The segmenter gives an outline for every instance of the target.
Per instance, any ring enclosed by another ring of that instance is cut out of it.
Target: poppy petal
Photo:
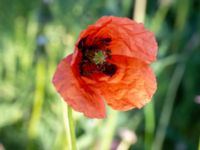
[[[147,63],[150,63],[156,60],[157,50],[157,43],[156,41],[153,33],[144,28],[144,25],[141,23],[137,23],[131,19],[119,17],[109,16],[105,16],[101,18],[93,25],[90,25],[89,27],[80,34],[80,39],[89,35],[91,35],[94,37],[106,37],[110,36],[112,38],[112,42],[110,46],[110,48],[112,51],[112,55],[121,55],[125,56],[132,57],[143,60]]]
[[[147,64],[139,60],[121,56],[113,56],[113,57],[112,61],[116,63],[117,63],[118,69],[116,73],[116,77],[115,75],[105,82],[99,84],[99,88],[101,89],[102,93],[103,97],[104,96],[107,103],[109,105],[114,109],[123,111],[131,109],[135,107],[140,108],[150,101],[157,87],[155,75],[154,74]]]
[[[106,112],[104,103],[101,97],[98,93],[87,86],[87,84],[82,85],[81,81],[76,77],[75,77],[73,72],[72,71],[70,64],[72,57],[72,55],[68,56],[62,60],[58,66],[53,78],[53,83],[57,90],[63,98],[72,108],[76,110],[76,111],[83,112],[85,116],[92,118],[103,118],[106,116]]]

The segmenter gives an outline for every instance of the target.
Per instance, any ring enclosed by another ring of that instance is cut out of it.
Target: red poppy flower
[[[106,114],[104,101],[115,110],[125,111],[134,108],[140,108],[145,104],[150,101],[157,87],[155,76],[151,69],[149,68],[149,64],[156,60],[157,50],[157,44],[153,33],[145,29],[143,25],[127,18],[116,17],[112,16],[104,16],[98,20],[95,24],[89,26],[86,30],[82,31],[76,44],[74,53],[63,59],[58,66],[53,78],[53,83],[60,94],[69,105],[74,109],[85,114],[85,116],[92,118],[104,118]]]

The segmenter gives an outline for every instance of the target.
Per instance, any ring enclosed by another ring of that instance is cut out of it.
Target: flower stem
[[[143,146],[145,146],[145,150],[149,150],[151,149],[151,145],[153,141],[154,133],[155,125],[155,121],[154,106],[154,101],[152,100],[144,109],[145,125],[145,136],[144,141],[145,145]]]
[[[74,122],[73,118],[72,109],[69,105],[67,109],[69,111],[67,112],[68,118],[68,124],[69,130],[68,134],[71,134],[67,137],[70,137],[70,141],[71,147],[72,150],[76,150],[76,138],[75,133]]]
[[[63,102],[63,112],[64,122],[66,134],[66,139],[67,137],[66,141],[67,147],[68,150],[76,150],[76,141],[75,130],[74,126],[75,128],[73,117],[72,108],[69,106],[65,104],[67,103]]]
[[[152,150],[161,150],[164,142],[167,129],[172,113],[175,99],[176,97],[177,91],[180,84],[183,76],[184,74],[185,68],[185,64],[181,64],[183,63],[179,64],[178,64],[175,69],[171,81],[169,85],[169,88],[167,93],[166,98],[164,102],[162,111],[160,117],[159,124],[158,122],[158,127],[156,132],[154,141],[152,145]]]
[[[103,135],[101,136],[103,136],[101,145],[101,149],[104,150],[109,150],[111,146],[114,134],[116,127],[118,115],[117,111],[111,110],[110,108],[110,111],[109,116],[110,116],[107,121],[104,128],[106,130],[103,130]]]

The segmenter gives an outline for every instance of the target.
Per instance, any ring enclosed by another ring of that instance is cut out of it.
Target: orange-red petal
[[[112,55],[120,55],[137,58],[147,63],[150,63],[156,60],[157,50],[157,44],[153,33],[144,28],[143,24],[139,23],[137,23],[131,19],[119,17],[109,16],[105,16],[101,18],[95,23],[96,24],[91,25],[85,30],[80,34],[80,39],[89,35],[91,35],[94,37],[103,37],[108,36],[112,38],[112,42],[110,46],[110,48],[112,51]]]
[[[53,78],[53,83],[57,90],[63,98],[71,107],[77,111],[84,113],[85,116],[92,118],[104,118],[106,115],[105,106],[103,101],[100,95],[95,91],[82,82],[78,77],[74,76],[74,74],[71,68],[70,63],[73,55],[69,55],[69,56],[62,60],[58,66]]]
[[[98,84],[98,88],[102,91],[102,95],[104,96],[106,101],[113,109],[120,110],[127,110],[131,109],[135,107],[140,108],[148,102],[150,101],[157,87],[155,75],[154,74],[147,64],[139,60],[121,56],[113,56],[113,60],[112,58],[113,63],[117,63],[118,69],[115,75],[106,81]]]

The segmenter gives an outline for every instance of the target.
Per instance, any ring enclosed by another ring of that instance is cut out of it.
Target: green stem
[[[43,102],[44,100],[45,81],[45,61],[43,59],[39,59],[36,68],[36,88],[35,90],[33,104],[33,108],[30,121],[28,130],[29,138],[32,139],[36,138],[37,134],[37,130],[41,115]]]
[[[110,116],[107,121],[105,125],[105,129],[103,133],[105,133],[101,136],[103,136],[102,140],[101,149],[104,150],[109,150],[111,146],[114,134],[115,128],[116,128],[117,120],[117,115],[118,117],[117,113],[118,115],[117,111],[111,110],[110,108],[110,112],[109,116]]]
[[[145,145],[145,150],[150,150],[151,145],[153,141],[153,138],[155,126],[155,121],[154,106],[154,101],[152,101],[147,105],[146,105],[144,109],[145,123],[145,143],[144,147]]]
[[[75,128],[73,117],[72,108],[70,106],[66,105],[66,104],[63,100],[63,116],[65,128],[66,136],[66,145],[65,145],[67,149],[68,150],[76,150],[76,141],[75,130],[74,126]]]
[[[200,150],[200,136],[199,138],[198,149],[199,150]]]
[[[29,120],[28,133],[29,138],[28,149],[30,150],[35,149],[34,146],[34,140],[36,140],[38,133],[38,127],[40,120],[42,112],[42,108],[44,100],[45,86],[45,75],[46,77],[45,67],[46,67],[44,59],[40,58],[36,66],[36,81],[35,79],[36,84],[33,102],[33,106],[30,121]]]
[[[71,134],[67,137],[70,137],[70,141],[71,147],[72,150],[76,150],[76,138],[75,133],[74,122],[73,118],[72,109],[69,105],[67,109],[68,111],[67,115],[68,113],[68,124],[69,130],[68,134]]]
[[[166,98],[164,102],[162,111],[160,117],[159,124],[158,122],[158,127],[153,144],[152,145],[152,150],[161,150],[163,145],[167,129],[170,119],[172,114],[173,108],[174,103],[177,91],[182,79],[184,72],[185,68],[185,64],[178,64],[176,68],[175,69],[174,73],[172,77],[172,79],[169,85],[168,94],[167,92]]]
[[[69,106],[65,104],[67,103],[63,102],[63,112],[64,122],[67,141],[66,142],[66,147],[67,145],[66,149],[69,150],[76,150],[76,136],[75,132],[74,123],[72,111],[72,108]]]

